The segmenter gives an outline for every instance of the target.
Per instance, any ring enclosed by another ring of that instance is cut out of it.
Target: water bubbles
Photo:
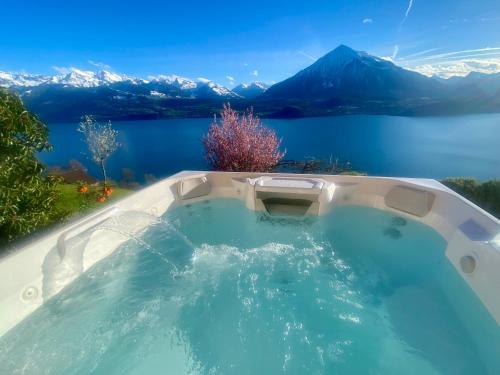
[[[394,284],[386,267],[401,268],[417,249],[406,248],[405,244],[415,238],[414,223],[401,217],[364,208],[339,207],[330,218],[307,220],[276,218],[247,211],[243,203],[226,200],[207,200],[180,207],[155,221],[146,232],[137,236],[145,243],[132,241],[74,283],[81,287],[62,291],[60,302],[49,308],[22,332],[12,335],[11,348],[0,359],[0,373],[13,373],[30,361],[34,374],[40,367],[52,373],[125,372],[132,367],[138,373],[169,371],[173,373],[220,374],[268,373],[305,374],[348,373],[405,373],[391,366],[394,358],[409,364],[420,363],[426,345],[413,351],[403,340],[387,300],[394,300],[400,285]],[[401,304],[400,324],[406,323],[413,315],[404,313],[409,301],[419,303],[411,293]],[[145,245],[158,252],[179,268],[171,279],[163,261]],[[448,325],[449,315],[443,315],[443,327],[455,337],[460,328]]]
[[[253,299],[249,297],[244,297],[241,301],[246,310],[249,311],[252,309]]]
[[[339,314],[338,317],[339,318],[342,320],[346,320],[351,322],[355,324],[360,324],[360,322],[361,322],[359,317],[353,314]]]
[[[351,345],[353,344],[353,341],[349,340],[339,340],[327,346],[327,354],[330,360],[334,362],[336,362],[344,360],[345,354],[346,349]]]

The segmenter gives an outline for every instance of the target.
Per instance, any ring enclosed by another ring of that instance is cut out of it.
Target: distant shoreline
[[[470,116],[491,115],[500,114],[500,111],[491,111],[489,112],[444,113],[432,114],[422,114],[424,113],[414,114],[384,113],[366,113],[362,112],[356,113],[334,113],[310,115],[291,117],[283,117],[264,115],[256,113],[262,120],[294,120],[318,118],[337,117],[366,116],[383,116],[392,117],[415,118],[454,118],[466,116]],[[219,112],[211,112],[213,113],[196,116],[166,116],[164,117],[150,116],[113,117],[94,115],[97,120],[102,121],[125,122],[134,122],[172,120],[206,119],[212,121],[215,115],[219,116]],[[40,115],[42,120],[50,124],[79,123],[80,117],[69,119],[47,119]],[[243,111],[246,109],[238,109]]]

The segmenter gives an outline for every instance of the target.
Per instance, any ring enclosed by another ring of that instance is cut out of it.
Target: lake
[[[481,179],[500,178],[500,114],[482,114],[478,115],[447,117],[404,117],[363,115],[296,119],[289,120],[263,119],[264,123],[274,128],[283,139],[282,146],[287,152],[285,158],[290,159],[303,159],[307,157],[326,158],[332,157],[351,162],[353,169],[373,175],[411,177],[442,178],[452,176],[469,176]],[[118,131],[122,147],[107,162],[110,176],[120,181],[123,168],[133,169],[137,181],[144,182],[144,174],[151,174],[158,178],[167,176],[181,170],[201,170],[209,168],[204,160],[201,139],[212,119],[165,119],[167,120],[112,122]],[[77,159],[87,166],[91,174],[99,177],[99,170],[85,154],[86,147],[75,123],[50,123],[50,140],[54,147],[53,152],[40,154],[42,161],[49,165],[66,165],[70,159]]]

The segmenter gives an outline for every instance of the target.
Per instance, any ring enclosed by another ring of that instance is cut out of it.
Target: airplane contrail
[[[409,15],[411,11],[413,6],[413,1],[415,0],[409,0],[409,3],[407,9],[405,13],[405,15],[400,25],[400,27],[402,27]]]

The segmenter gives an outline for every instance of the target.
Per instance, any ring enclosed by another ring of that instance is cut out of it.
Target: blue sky
[[[279,81],[295,73],[341,43],[392,60],[399,65],[426,73],[447,76],[466,73],[471,70],[490,72],[500,71],[500,0],[335,0],[201,1],[153,1],[149,0],[135,1],[36,1],[2,0],[2,21],[0,27],[0,71],[9,71],[52,74],[74,67],[94,71],[103,67],[116,72],[143,77],[160,74],[176,74],[194,78],[206,77],[228,86],[241,82],[260,80],[266,82]]]

